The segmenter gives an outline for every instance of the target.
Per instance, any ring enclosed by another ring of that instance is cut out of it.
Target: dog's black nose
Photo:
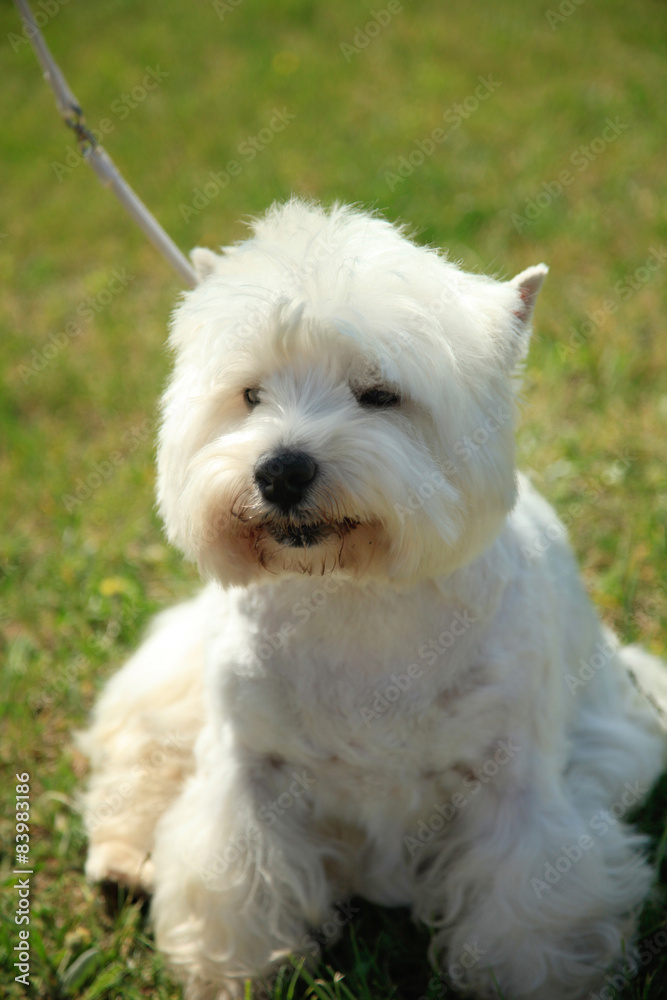
[[[264,499],[276,505],[285,513],[301,502],[307,489],[313,483],[318,471],[317,463],[305,452],[293,450],[285,450],[271,455],[263,456],[256,465],[254,472],[255,481]]]

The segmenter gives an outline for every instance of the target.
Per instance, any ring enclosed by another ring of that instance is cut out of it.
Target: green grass
[[[541,298],[525,381],[520,460],[566,519],[591,593],[605,618],[623,637],[663,653],[667,612],[667,406],[666,267],[629,279],[667,239],[665,7],[656,0],[587,0],[552,31],[545,14],[558,3],[407,3],[378,37],[346,59],[341,48],[370,17],[365,5],[284,0],[245,0],[219,17],[212,4],[138,0],[71,0],[48,23],[45,34],[94,126],[109,118],[107,149],[180,246],[219,245],[242,236],[240,219],[291,193],[362,202],[416,226],[424,240],[446,246],[468,266],[506,276],[542,259],[553,269]],[[86,767],[70,741],[106,677],[135,645],[152,612],[192,592],[196,576],[165,544],[153,508],[153,420],[167,369],[165,325],[180,284],[84,164],[61,170],[73,138],[62,126],[30,48],[8,38],[21,30],[11,3],[2,0],[0,15],[3,194],[0,215],[1,426],[6,447],[0,455],[2,670],[0,756],[5,773],[0,843],[11,845],[15,771],[30,772],[32,800],[32,995],[41,998],[173,998],[178,992],[153,949],[143,906],[121,894],[111,907],[83,879],[84,839],[73,801]],[[426,934],[413,928],[405,914],[363,905],[314,975],[285,968],[274,989],[274,1000],[306,997],[377,1000],[442,996],[425,963]],[[15,942],[13,855],[4,853],[0,951],[10,1000],[25,995],[10,973]],[[667,951],[663,948],[627,986],[624,998],[651,1000],[667,996]],[[193,218],[183,211],[210,177],[236,158],[243,169]],[[661,787],[638,817],[664,860],[666,787]],[[250,163],[238,147],[267,126],[276,107],[296,116]],[[409,177],[388,184],[402,160],[441,126],[450,133]],[[148,66],[169,74],[132,109],[121,95],[140,85]],[[575,152],[602,136],[608,117],[626,127],[590,160]],[[494,81],[493,89],[455,129],[457,103],[472,103],[480,76]],[[643,914],[642,937],[651,941],[666,919],[660,898]],[[104,305],[115,268],[133,279]],[[515,220],[540,193],[546,205],[532,222]],[[555,183],[565,170],[573,176],[559,195]]]

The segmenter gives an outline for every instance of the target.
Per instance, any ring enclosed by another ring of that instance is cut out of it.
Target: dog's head
[[[513,373],[526,352],[534,301],[548,269],[539,264],[506,283],[463,272],[436,252],[417,246],[384,220],[346,208],[323,209],[294,201],[271,209],[247,241],[216,254],[202,249],[192,253],[201,281],[176,310],[170,340],[176,355],[175,371],[164,396],[159,449],[159,505],[170,539],[198,564],[202,573],[227,585],[274,580],[288,573],[336,573],[402,583],[446,573],[468,562],[492,540],[515,500]]]

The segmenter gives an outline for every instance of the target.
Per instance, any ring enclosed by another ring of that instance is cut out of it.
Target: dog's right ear
[[[201,247],[197,247],[192,250],[190,254],[190,259],[200,283],[207,277],[214,272],[217,268],[219,257],[215,252],[207,248]]]

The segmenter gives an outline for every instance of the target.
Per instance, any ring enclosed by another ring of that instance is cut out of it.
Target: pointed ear
[[[207,248],[197,247],[190,252],[190,259],[200,282],[214,272],[217,268],[219,257],[215,252]]]
[[[542,263],[524,270],[514,277],[509,283],[519,290],[519,304],[515,311],[522,324],[526,327],[530,326],[537,296],[548,272],[548,267]]]

